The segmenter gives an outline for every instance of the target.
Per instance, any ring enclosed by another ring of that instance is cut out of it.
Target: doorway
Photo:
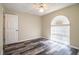
[[[18,16],[17,15],[5,14],[5,40],[4,44],[9,44],[16,43],[18,40]]]

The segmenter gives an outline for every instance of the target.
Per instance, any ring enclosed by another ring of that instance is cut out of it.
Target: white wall
[[[50,35],[50,24],[54,17],[59,15],[63,15],[68,17],[71,24],[70,25],[70,43],[71,45],[76,47],[79,48],[79,4],[72,6],[59,10],[48,14],[44,16],[42,16],[42,27],[43,25],[42,29],[43,31],[42,32],[42,36],[49,39]]]
[[[19,22],[19,37],[18,41],[20,42],[21,41],[29,40],[39,38],[41,37],[41,18],[39,16],[33,15],[26,13],[17,12],[11,11],[7,11],[6,9],[5,13],[10,14],[16,14],[18,16]]]
[[[3,9],[1,5],[0,6],[0,54],[3,54]]]

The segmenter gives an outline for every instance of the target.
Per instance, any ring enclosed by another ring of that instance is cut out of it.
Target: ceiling
[[[5,9],[13,11],[24,12],[25,12],[35,15],[42,16],[47,14],[51,12],[53,12],[60,9],[73,5],[73,3],[45,3],[48,5],[48,9],[47,9],[42,13],[38,12],[38,10],[37,10],[32,7],[33,3],[5,3],[3,4],[5,8]]]

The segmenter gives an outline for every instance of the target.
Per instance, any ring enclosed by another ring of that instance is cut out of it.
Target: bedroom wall
[[[42,36],[49,39],[50,35],[50,24],[54,17],[59,15],[63,15],[67,17],[68,17],[69,20],[71,24],[70,25],[70,45],[74,47],[79,49],[79,4],[75,4],[77,5],[70,6],[66,8],[64,8],[60,10],[50,13],[44,16],[42,16],[42,28],[43,32],[42,30]]]
[[[19,33],[18,31],[19,35],[18,39],[19,37],[18,42],[19,42],[23,41],[28,40],[39,38],[41,37],[41,18],[39,16],[33,15],[26,13],[16,12],[12,11],[8,10],[10,11],[5,10],[5,13],[8,14],[13,14],[18,15],[19,21]]]
[[[75,4],[77,5],[70,6],[66,8],[64,8],[60,10],[50,13],[41,17],[34,15],[29,14],[27,13],[23,13],[11,11],[9,10],[10,11],[6,10],[5,13],[11,14],[15,14],[19,16],[19,40],[17,41],[23,41],[35,38],[41,37],[41,36],[49,39],[50,33],[50,24],[54,17],[58,15],[63,15],[67,17],[68,17],[69,20],[71,24],[70,25],[70,29],[71,27],[70,32],[70,45],[75,47],[78,48],[79,48],[79,4]]]
[[[3,54],[3,8],[0,3],[0,55]]]

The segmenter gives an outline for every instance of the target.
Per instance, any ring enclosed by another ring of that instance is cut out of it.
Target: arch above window
[[[70,23],[67,17],[62,15],[58,15],[60,16],[57,16],[52,20],[51,25],[59,25],[70,24]]]

